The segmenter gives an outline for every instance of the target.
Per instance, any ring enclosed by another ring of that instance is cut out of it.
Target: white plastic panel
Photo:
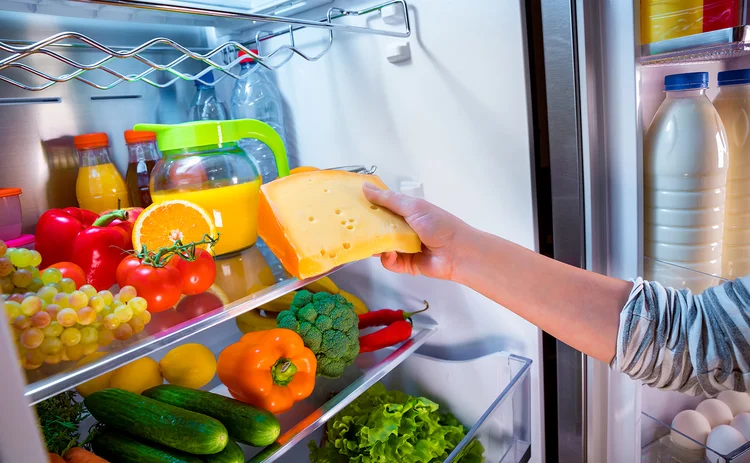
[[[415,32],[409,40],[412,60],[392,65],[385,58],[392,39],[338,34],[337,45],[319,63],[290,62],[275,75],[285,101],[292,153],[298,153],[300,163],[324,167],[353,164],[376,164],[383,180],[394,189],[404,180],[422,182],[424,198],[455,214],[472,225],[536,250],[526,46],[522,2],[473,1],[472,10],[481,13],[457,17],[454,0],[416,0],[409,2]],[[452,283],[387,273],[375,258],[352,267],[336,280],[369,303],[376,301],[388,308],[412,307],[424,298],[431,302],[429,313],[444,329],[437,333],[422,351],[440,359],[462,360],[504,350],[532,358],[532,460],[542,461],[542,418],[539,383],[540,330],[473,291]],[[356,8],[360,2],[346,2],[347,7]]]

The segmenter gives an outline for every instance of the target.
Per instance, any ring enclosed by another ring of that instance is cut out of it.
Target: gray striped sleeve
[[[706,290],[701,295],[694,295],[688,290],[677,290],[664,287],[658,283],[636,279],[628,301],[621,313],[616,354],[612,367],[653,387],[696,395],[704,392],[711,397],[726,389],[745,391],[750,390],[750,276]]]

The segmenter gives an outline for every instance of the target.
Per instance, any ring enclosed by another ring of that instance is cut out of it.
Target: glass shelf
[[[680,289],[689,289],[695,294],[701,293],[706,289],[710,287],[719,285],[729,280],[716,275],[705,273],[679,265],[645,257],[644,260],[644,279],[658,282],[665,286]]]
[[[335,379],[317,378],[313,394],[302,402],[296,404],[292,410],[279,416],[283,433],[274,444],[264,449],[256,449],[249,447],[244,447],[247,456],[251,462],[270,462],[279,459],[298,443],[307,441],[314,432],[322,426],[337,413],[403,362],[430,338],[438,329],[437,324],[428,326],[415,326],[411,338],[394,349],[358,355],[353,365],[346,369],[342,377]],[[210,391],[225,396],[231,396],[223,383]]]
[[[681,434],[680,432],[675,430],[668,424],[642,411],[643,420],[656,425],[660,431],[659,433],[660,437],[643,447],[641,453],[641,463],[648,463],[673,462],[688,463],[703,463],[709,460],[706,456],[708,452],[714,453],[710,461],[722,463],[727,462],[737,462],[746,461],[748,453],[750,455],[750,442],[746,443],[739,448],[732,451],[727,454],[715,451],[708,447],[701,445],[701,450],[687,450],[673,443],[670,437],[671,430]]]
[[[117,341],[104,348],[99,349],[109,353],[97,361],[80,366],[70,360],[56,365],[44,365],[38,369],[28,371],[25,395],[32,404],[36,403],[149,354],[178,342],[265,304],[324,276],[301,281],[287,274],[276,258],[260,243],[239,253],[216,259],[217,272],[214,293],[185,297],[174,308],[154,314],[144,330],[126,341]],[[222,296],[215,296],[217,292]]]
[[[742,26],[704,33],[642,45],[640,63],[646,66],[669,65],[683,63],[717,61],[745,55],[750,51],[750,26]]]

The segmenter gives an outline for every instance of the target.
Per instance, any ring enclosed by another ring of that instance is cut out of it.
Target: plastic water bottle
[[[197,80],[195,81],[196,93],[189,109],[189,121],[214,120],[228,120],[228,111],[224,102],[220,100],[216,94],[215,87],[207,85]],[[209,83],[214,83],[213,73],[209,72],[200,78]]]
[[[244,78],[236,80],[231,99],[231,119],[256,119],[266,123],[278,132],[287,147],[284,125],[282,102],[280,92],[268,76],[269,71],[255,62],[252,57],[240,50],[240,56],[247,56],[241,62],[241,73],[244,74],[254,70]],[[274,179],[278,176],[275,159],[271,151],[265,144],[253,139],[247,139],[240,142],[241,146],[257,162],[264,184]]]

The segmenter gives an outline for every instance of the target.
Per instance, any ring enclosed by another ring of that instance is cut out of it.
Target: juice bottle
[[[152,132],[128,130],[124,133],[129,155],[129,162],[126,174],[126,182],[129,194],[130,206],[144,208],[151,204],[152,200],[149,187],[151,173],[156,163],[160,159],[160,155],[156,145],[156,134]]]
[[[76,194],[80,207],[96,213],[111,209],[129,207],[129,201],[125,182],[110,159],[108,138],[105,133],[92,133],[74,137],[74,143],[77,149],[79,157],[79,170],[76,183]]]
[[[735,70],[719,72],[718,79],[720,90],[714,102],[726,130],[728,141],[729,160],[722,259],[723,277],[733,279],[750,274],[750,100],[750,69]]]

